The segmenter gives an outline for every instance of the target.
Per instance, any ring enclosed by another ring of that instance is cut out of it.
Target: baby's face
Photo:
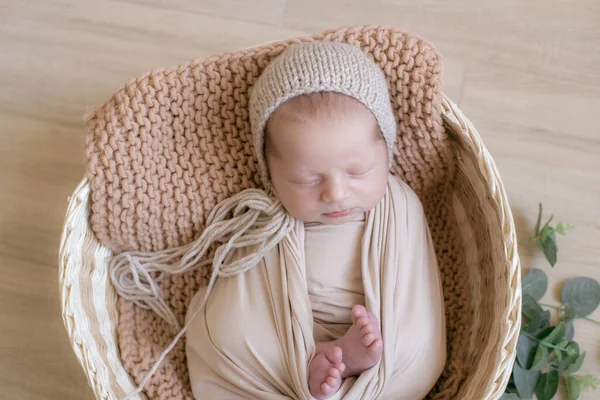
[[[269,127],[269,150],[266,155],[266,159],[275,193],[292,216],[305,222],[317,222],[325,224],[340,224],[360,218],[363,214],[376,206],[382,199],[385,193],[388,175],[388,155],[385,142],[381,136],[376,120],[370,111],[361,105],[354,112],[334,115],[319,115],[301,120],[275,120]]]

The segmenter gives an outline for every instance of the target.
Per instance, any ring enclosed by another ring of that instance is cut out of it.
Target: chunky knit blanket
[[[398,125],[398,138],[391,172],[409,184],[422,201],[430,228],[443,280],[447,327],[448,359],[445,370],[430,396],[441,399],[452,399],[468,372],[466,357],[470,312],[467,299],[467,278],[462,257],[463,245],[455,232],[450,209],[450,186],[455,164],[453,152],[441,121],[441,59],[433,47],[421,39],[393,28],[379,27],[345,27],[306,38],[289,40],[203,59],[197,59],[180,66],[152,71],[121,86],[108,101],[88,115],[86,154],[88,161],[87,173],[91,189],[90,223],[100,242],[115,253],[125,250],[156,251],[189,243],[200,235],[210,211],[218,202],[245,189],[261,186],[253,151],[247,104],[249,90],[266,65],[291,43],[309,40],[343,41],[360,48],[378,63],[386,75]],[[118,332],[122,363],[136,383],[140,382],[174,335],[172,329],[154,314],[121,298]],[[185,342],[181,340],[147,385],[146,394],[151,399],[192,399],[185,359]],[[185,274],[165,277],[161,283],[164,296],[182,324],[191,298],[205,284],[210,271],[206,268]]]

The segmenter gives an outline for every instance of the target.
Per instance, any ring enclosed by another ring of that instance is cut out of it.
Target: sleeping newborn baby
[[[243,271],[219,276],[210,287],[199,290],[188,307],[186,352],[192,389],[197,399],[422,399],[430,392],[444,368],[446,357],[444,308],[441,281],[431,238],[420,200],[407,184],[389,173],[396,136],[396,125],[383,72],[359,49],[342,43],[312,42],[293,45],[269,64],[252,89],[249,107],[258,169],[267,195],[273,199],[273,206],[265,207],[275,216],[290,220],[286,232],[276,226],[263,230],[279,236],[274,246],[250,245],[232,246],[223,263],[261,254],[258,262]],[[264,221],[254,225],[266,226]]]

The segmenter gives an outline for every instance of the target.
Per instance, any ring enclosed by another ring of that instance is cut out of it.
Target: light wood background
[[[92,399],[92,393],[69,345],[60,315],[57,274],[57,252],[67,199],[84,173],[83,116],[88,107],[101,104],[122,82],[157,67],[175,65],[193,58],[257,45],[268,41],[308,34],[347,24],[391,24],[413,32],[434,43],[445,58],[445,89],[478,129],[499,167],[512,204],[520,235],[525,236],[533,227],[539,201],[559,220],[573,224],[577,229],[559,242],[559,264],[551,270],[531,247],[522,248],[523,267],[540,267],[551,274],[552,287],[571,276],[590,276],[600,280],[600,97],[600,2],[596,0],[426,0],[163,0],[94,1],[88,0],[0,0],[0,399]],[[600,375],[600,325],[578,320],[575,335],[589,355],[582,372]],[[558,289],[547,295],[547,302],[558,302]],[[586,399],[600,398],[600,391],[581,396]],[[600,310],[591,317],[600,321]]]

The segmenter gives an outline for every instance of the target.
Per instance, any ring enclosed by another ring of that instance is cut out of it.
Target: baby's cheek
[[[287,209],[290,214],[296,218],[305,221],[309,221],[313,219],[315,214],[313,202],[308,199],[304,198],[300,196],[292,196],[288,202]]]
[[[374,182],[373,186],[369,192],[370,202],[373,207],[377,206],[381,201],[384,197],[387,185],[387,173],[385,179],[380,178]]]

